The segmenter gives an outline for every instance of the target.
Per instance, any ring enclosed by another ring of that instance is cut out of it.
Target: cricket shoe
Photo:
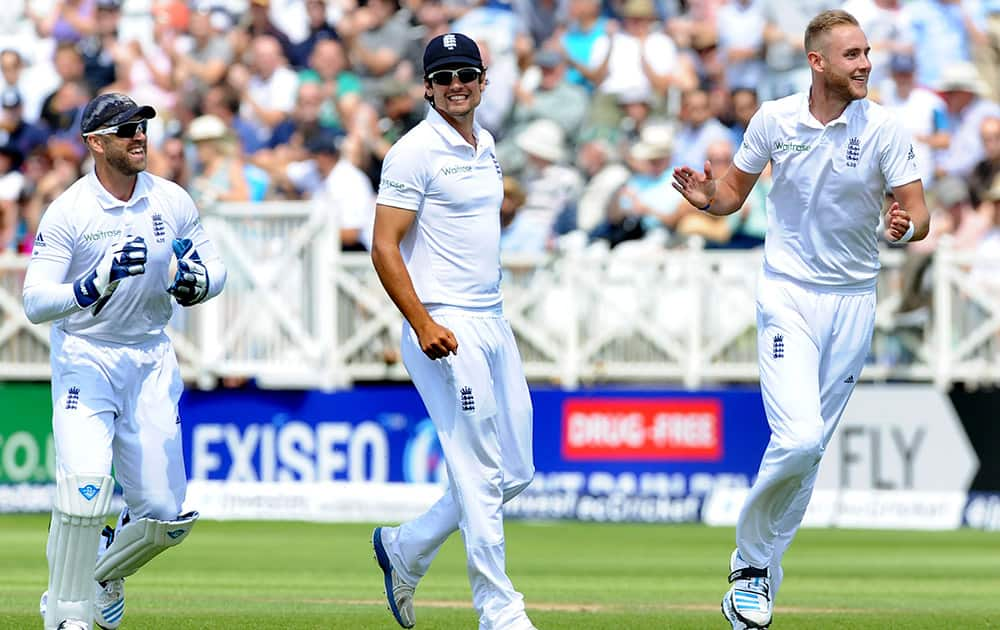
[[[95,594],[94,605],[96,626],[104,630],[115,630],[120,626],[125,610],[124,578],[118,578],[101,583],[95,582]],[[102,539],[101,552],[105,551],[113,542],[115,534],[115,529],[106,525],[101,533]]]
[[[772,619],[773,607],[768,569],[762,569],[749,566],[735,549],[731,557],[729,582],[733,585],[723,598],[721,606],[723,614],[732,625],[733,630],[745,630],[753,628],[769,628]]]
[[[405,582],[399,575],[392,565],[382,539],[382,527],[375,527],[372,536],[372,542],[376,560],[384,575],[384,584],[388,607],[397,622],[404,628],[413,628],[415,624],[415,616],[413,608],[413,596],[415,587]]]

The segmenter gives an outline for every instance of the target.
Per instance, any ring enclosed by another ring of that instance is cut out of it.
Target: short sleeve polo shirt
[[[886,189],[917,181],[920,177],[910,137],[883,107],[863,99],[851,102],[840,117],[823,126],[809,111],[807,94],[798,94],[763,104],[751,120],[733,165],[747,173],[760,173],[770,160],[772,167],[773,186],[768,196],[768,230],[765,242],[765,270],[830,292],[853,293],[874,289],[879,268],[877,232]]]
[[[430,108],[426,119],[397,141],[384,158],[377,203],[416,212],[416,220],[400,244],[400,249],[418,297],[424,304],[453,306],[467,308],[491,308],[501,303],[500,231],[499,212],[503,197],[502,172],[496,157],[494,141],[489,132],[475,124],[477,147],[472,147],[435,109]]]

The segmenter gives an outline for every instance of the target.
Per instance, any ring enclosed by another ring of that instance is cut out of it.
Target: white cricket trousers
[[[759,470],[737,522],[736,537],[741,557],[752,566],[771,569],[772,593],[776,593],[782,579],[781,560],[802,521],[814,487],[822,455],[841,417],[868,355],[874,326],[876,297],[874,290],[859,294],[836,294],[817,291],[763,272],[758,281],[757,311],[758,357],[762,397],[771,433]]]
[[[66,333],[54,325],[50,332],[51,344],[53,427],[56,458],[59,474],[97,473],[110,475],[113,463],[117,482],[122,486],[126,504],[134,518],[176,519],[186,493],[186,476],[183,458],[178,404],[183,387],[174,351],[165,334],[143,344],[125,345],[96,341]]]
[[[480,616],[480,630],[503,630],[529,627],[522,595],[516,591],[506,573],[502,505],[529,485],[534,473],[532,449],[532,405],[514,335],[500,308],[479,311],[438,306],[429,310],[435,321],[451,330],[458,341],[458,354],[432,361],[421,351],[415,332],[404,322],[401,346],[403,361],[435,425],[448,469],[449,487],[444,496],[423,515],[396,528],[384,528],[383,539],[393,564],[403,579],[414,586],[424,576],[441,545],[458,528],[464,539],[474,607]]]

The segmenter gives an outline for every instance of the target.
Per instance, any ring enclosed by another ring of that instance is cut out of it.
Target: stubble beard
[[[147,144],[144,140],[141,144],[144,154],[141,163],[137,164],[130,158],[129,151],[136,146],[131,144],[121,151],[115,150],[105,153],[108,164],[114,169],[125,176],[133,176],[145,170],[147,165]]]

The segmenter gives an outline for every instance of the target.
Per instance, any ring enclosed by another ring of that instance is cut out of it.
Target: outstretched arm
[[[672,184],[674,188],[680,192],[689,203],[699,210],[719,216],[732,214],[742,208],[747,197],[761,174],[747,173],[734,166],[730,167],[720,180],[716,180],[710,162],[705,161],[704,171],[700,173],[689,167],[685,166],[675,169]]]
[[[400,243],[414,222],[417,214],[413,211],[378,203],[376,210],[371,256],[376,271],[385,290],[417,335],[421,350],[431,359],[443,358],[451,354],[457,354],[458,343],[452,331],[434,321],[417,295],[400,251]]]

